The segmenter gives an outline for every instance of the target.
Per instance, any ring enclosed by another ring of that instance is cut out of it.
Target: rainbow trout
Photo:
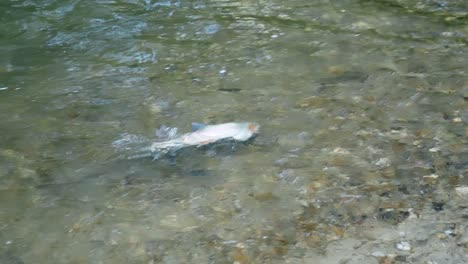
[[[129,158],[136,158],[152,156],[156,159],[168,153],[174,153],[174,152],[187,147],[199,147],[223,141],[244,142],[254,137],[258,134],[260,126],[256,123],[248,122],[242,122],[236,123],[233,122],[229,123],[225,123],[221,124],[209,125],[198,123],[192,123],[192,131],[194,132],[184,134],[171,140],[160,142],[156,142],[147,147],[141,149]]]

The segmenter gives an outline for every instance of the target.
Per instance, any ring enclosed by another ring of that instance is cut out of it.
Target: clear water
[[[467,195],[468,49],[468,5],[466,1],[413,0],[271,1],[256,0],[176,1],[127,0],[65,1],[10,0],[0,2],[0,263],[464,263],[468,262]],[[163,125],[188,132],[193,121],[212,123],[250,121],[261,123],[261,133],[252,144],[186,151],[174,159],[124,159],[111,144],[127,135],[158,140],[155,131]]]

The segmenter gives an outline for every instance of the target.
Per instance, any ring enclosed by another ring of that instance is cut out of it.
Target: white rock
[[[431,175],[426,175],[422,177],[424,178],[428,178],[437,179],[439,176],[436,174],[429,174]]]
[[[467,196],[468,194],[468,186],[459,186],[461,187],[456,187],[455,190],[456,193],[461,196]]]
[[[450,235],[453,235],[454,233],[454,231],[449,229],[447,230],[446,231],[445,229],[444,234],[448,236]]]
[[[338,147],[334,149],[333,152],[333,153],[346,155],[351,153],[347,150],[343,148],[339,147]]]
[[[382,257],[386,256],[386,254],[380,251],[377,251],[370,254],[373,256],[376,257]]]
[[[246,245],[244,243],[240,242],[238,243],[234,246],[240,249],[245,249],[246,247]]]
[[[381,167],[386,167],[390,165],[391,165],[391,160],[389,158],[383,157],[385,158],[381,158],[375,162],[375,165]]]
[[[413,208],[410,208],[408,209],[409,215],[407,219],[417,219],[418,217],[419,216],[415,213]]]
[[[400,250],[407,251],[411,250],[411,247],[409,242],[400,242],[396,244],[396,248]]]

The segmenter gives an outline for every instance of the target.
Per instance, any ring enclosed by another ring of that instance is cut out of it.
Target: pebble
[[[409,242],[400,242],[396,244],[396,248],[400,250],[407,251],[411,250],[411,247]]]
[[[36,171],[31,169],[25,168],[20,167],[19,169],[18,167],[18,173],[20,178],[25,179],[34,179],[38,177],[38,176]]]
[[[409,215],[407,219],[417,219],[418,217],[419,216],[415,213],[413,208],[409,208],[408,211]]]
[[[427,178],[436,179],[440,177],[436,174],[429,174],[431,175],[427,175],[423,176],[423,178]]]
[[[343,74],[346,70],[344,67],[337,65],[333,65],[335,66],[331,66],[327,68],[327,72],[331,74],[339,75]]]
[[[390,159],[385,157],[386,158],[380,158],[380,159],[376,161],[375,165],[381,167],[386,167],[391,165],[391,163]]]
[[[463,120],[459,117],[456,117],[455,119],[454,117],[452,121],[455,123],[461,123],[462,121]]]
[[[246,245],[244,243],[240,242],[238,243],[234,246],[240,249],[245,249],[246,247]]]
[[[204,32],[207,34],[214,34],[220,30],[220,26],[217,24],[211,24],[204,27]]]
[[[354,30],[367,30],[372,28],[372,26],[368,23],[363,21],[359,21],[357,22],[356,22],[352,24],[351,23],[351,28]]]
[[[452,236],[456,233],[452,230],[448,229],[449,230],[445,230],[444,233],[445,235],[450,236]]]
[[[149,111],[154,114],[157,114],[162,112],[162,110],[160,106],[156,104],[151,104],[149,107]]]
[[[386,255],[386,254],[380,251],[377,251],[370,254],[373,256],[376,257],[385,257]]]
[[[351,153],[347,150],[343,148],[339,147],[338,147],[334,149],[333,152],[333,153],[346,155]]]

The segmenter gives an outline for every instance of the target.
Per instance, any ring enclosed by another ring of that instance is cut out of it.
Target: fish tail
[[[149,146],[145,147],[142,147],[137,150],[132,152],[131,155],[127,155],[127,159],[135,159],[151,157],[155,160],[156,160],[166,155],[166,154],[174,152],[187,145],[183,143],[183,142],[171,140],[172,141],[158,142],[154,143]]]
[[[172,153],[188,145],[180,140],[172,140],[161,142],[152,143],[151,140],[144,137],[133,135],[128,134],[124,134],[121,139],[119,139],[113,142],[113,145],[116,151],[120,153],[120,157],[128,159],[136,159],[152,157],[155,160],[169,153]]]
[[[127,156],[127,159],[137,159],[151,157],[155,160],[156,160],[166,155],[166,154],[174,152],[185,146],[185,144],[178,142],[166,141],[168,142],[163,142],[153,143],[151,146],[147,147],[143,147],[135,151],[130,155]]]
[[[168,153],[169,152],[178,150],[181,148],[185,147],[187,144],[183,143],[182,141],[176,140],[169,140],[171,141],[159,142],[153,143],[150,148],[153,152],[157,153],[161,152],[164,154]]]
[[[154,154],[153,150],[149,147],[143,147],[145,148],[141,148],[135,151],[134,151],[128,155],[127,154],[127,159],[137,159],[150,157],[154,156]]]
[[[113,146],[116,152],[118,152],[121,158],[130,159],[135,159],[151,157],[156,157],[162,155],[158,149],[153,148],[152,141],[146,137],[129,134],[123,134],[120,139],[113,142]]]

